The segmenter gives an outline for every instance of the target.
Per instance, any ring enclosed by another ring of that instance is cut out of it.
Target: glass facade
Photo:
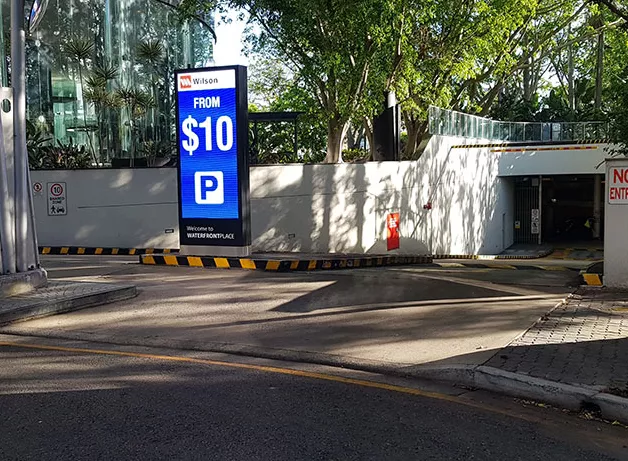
[[[36,30],[27,36],[27,115],[30,130],[36,130],[44,135],[51,147],[83,146],[92,159],[100,165],[140,162],[150,163],[156,159],[169,157],[173,151],[175,132],[174,69],[206,66],[212,63],[212,34],[199,20],[182,20],[178,12],[162,0],[50,0],[45,16]],[[10,82],[10,58],[9,35],[10,9],[9,2],[5,0],[2,7],[2,29],[0,39],[4,40],[1,76],[4,87]]]

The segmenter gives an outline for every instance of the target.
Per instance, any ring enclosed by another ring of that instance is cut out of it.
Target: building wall
[[[628,159],[624,158],[618,158],[606,161],[606,174],[605,217],[604,254],[604,284],[609,287],[614,288],[620,288],[624,289],[628,288],[628,246],[626,243],[626,229],[628,229],[628,204],[609,204],[609,187],[608,172],[611,167],[615,167],[628,168]]]
[[[486,148],[455,148],[462,143],[459,137],[433,136],[425,152],[419,161],[423,187],[423,201],[432,203],[432,210],[425,215],[419,226],[419,233],[426,241],[435,254],[496,254],[513,244],[514,208],[514,185],[510,179],[498,177],[499,157],[494,155]],[[467,144],[485,144],[489,141],[478,139],[466,139]]]
[[[434,136],[421,160],[410,162],[370,162],[365,164],[260,166],[251,168],[251,197],[253,249],[257,251],[350,252],[386,253],[386,214],[400,211],[401,253],[473,254],[477,253],[496,254],[513,243],[513,185],[509,178],[498,178],[498,159],[485,149],[451,149],[460,139]],[[34,197],[40,246],[156,247],[177,248],[178,244],[176,169],[103,169],[70,171],[32,171],[32,180],[43,184],[44,192]],[[47,216],[47,183],[67,182],[67,216]],[[423,209],[429,202],[432,210]]]
[[[39,245],[51,246],[154,247],[178,248],[176,169],[156,169],[102,169],[69,171],[65,170],[31,171],[31,180],[34,186],[37,181],[44,186],[41,194],[34,193],[33,200],[36,217]],[[49,216],[47,197],[50,185],[56,182],[66,183],[67,215]],[[175,229],[174,233],[166,233],[167,229]]]
[[[253,247],[256,251],[363,252],[386,252],[385,216],[388,212],[399,211],[406,230],[413,228],[417,214],[418,183],[412,179],[416,174],[416,162],[391,162],[386,164],[334,165],[295,165],[256,167],[251,169],[251,196]],[[34,196],[39,242],[43,246],[165,247],[176,248],[178,244],[176,169],[122,169],[114,170],[32,171],[32,181],[42,183],[44,192]],[[47,216],[47,194],[48,184],[65,181],[67,193],[67,216]],[[401,252],[424,253],[429,252],[422,241],[408,235],[402,227]]]
[[[583,174],[599,174],[603,172],[603,163],[608,153],[609,144],[574,144],[568,145],[552,146],[548,145],[522,148],[518,147],[508,148],[517,152],[498,152],[501,148],[488,148],[490,154],[498,156],[498,175],[503,176],[510,176],[555,175],[570,174],[574,175]]]

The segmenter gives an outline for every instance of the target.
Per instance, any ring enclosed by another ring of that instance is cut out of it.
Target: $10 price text
[[[207,117],[200,123],[190,115],[182,121],[182,146],[184,150],[188,152],[191,157],[200,146],[200,140],[198,134],[193,130],[199,128],[205,130],[205,151],[209,152],[214,149],[213,138],[213,131],[215,131],[215,139],[216,147],[221,151],[227,151],[231,149],[234,141],[233,124],[231,117],[227,116],[220,116],[215,120],[211,117]]]

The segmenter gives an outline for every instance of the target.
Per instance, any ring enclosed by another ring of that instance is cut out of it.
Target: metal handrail
[[[501,121],[441,108],[430,105],[429,110],[429,134],[476,138],[481,139],[513,142],[522,141],[538,142],[557,141],[577,141],[605,139],[609,138],[609,123],[602,121],[572,122],[515,122]]]

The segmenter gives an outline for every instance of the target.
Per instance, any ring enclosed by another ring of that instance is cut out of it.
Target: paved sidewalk
[[[628,293],[615,293],[600,289],[581,288],[578,292],[570,297],[567,303],[555,309],[540,320],[524,334],[515,340],[508,346],[495,354],[485,365],[508,371],[568,384],[582,385],[601,391],[607,391],[619,395],[628,396]]]
[[[76,310],[129,299],[137,295],[135,286],[101,283],[55,281],[49,282],[44,286],[29,292],[12,296],[0,297],[0,326],[13,322],[27,320]]]

